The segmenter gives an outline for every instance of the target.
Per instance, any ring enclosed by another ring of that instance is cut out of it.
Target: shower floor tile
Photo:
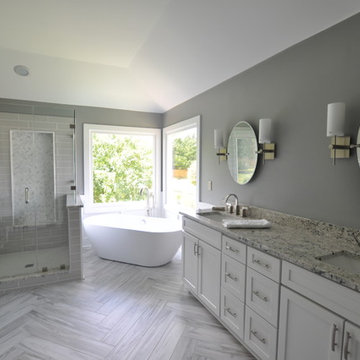
[[[58,247],[56,248],[52,248],[35,251],[27,251],[0,255],[0,279],[4,279],[21,275],[26,275],[34,273],[41,272],[43,268],[47,268],[47,271],[60,270],[61,265],[69,266],[69,249],[66,247]]]

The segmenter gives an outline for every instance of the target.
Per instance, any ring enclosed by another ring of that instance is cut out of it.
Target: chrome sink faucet
[[[238,198],[236,194],[230,193],[232,194],[227,195],[225,199],[225,210],[230,213],[234,213],[234,208],[237,215],[239,212]],[[228,202],[231,197],[235,198],[234,199],[234,205]]]

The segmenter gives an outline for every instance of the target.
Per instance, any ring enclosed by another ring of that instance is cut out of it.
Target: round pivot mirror
[[[244,121],[239,121],[233,128],[230,134],[228,144],[228,166],[231,174],[234,181],[241,185],[248,183],[254,175],[256,168],[258,156],[257,152],[258,148],[257,139],[254,131],[251,125]]]

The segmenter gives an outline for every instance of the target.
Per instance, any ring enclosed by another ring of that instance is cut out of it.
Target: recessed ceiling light
[[[15,73],[19,75],[20,76],[28,76],[29,74],[29,68],[23,65],[15,65],[13,69]]]

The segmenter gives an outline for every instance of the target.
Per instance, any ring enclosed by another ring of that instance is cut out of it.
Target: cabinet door
[[[198,240],[194,237],[184,232],[183,233],[183,246],[182,250],[183,262],[183,276],[184,282],[188,289],[196,294],[198,286],[198,256],[197,254]]]
[[[199,241],[199,280],[198,295],[204,304],[218,316],[220,316],[220,278],[221,264],[221,252],[213,247],[200,240]]]
[[[351,324],[347,322],[345,323],[344,338],[343,355],[342,359],[345,360],[360,360],[360,328]]]
[[[343,319],[292,291],[282,287],[281,290],[281,300],[279,330],[278,360],[340,360],[341,356],[342,340]]]

